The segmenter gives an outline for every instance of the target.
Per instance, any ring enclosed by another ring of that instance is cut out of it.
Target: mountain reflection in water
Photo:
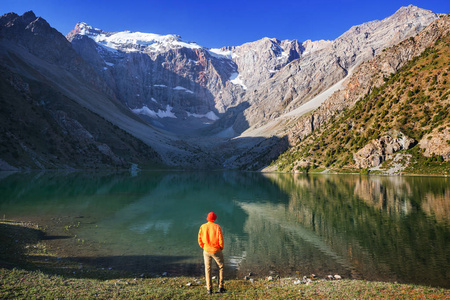
[[[301,276],[313,273],[324,277],[329,274],[339,274],[343,277],[413,283],[450,288],[450,187],[448,178],[416,177],[383,177],[347,175],[266,174],[235,172],[162,172],[142,172],[137,175],[77,172],[65,174],[56,172],[3,174],[0,180],[0,212],[3,219],[30,220],[46,225],[53,234],[69,233],[78,238],[60,241],[66,256],[83,259],[88,262],[104,262],[115,268],[127,268],[136,271],[158,269],[158,263],[174,272],[202,274],[202,254],[197,242],[198,227],[204,222],[208,211],[214,211],[218,216],[217,223],[221,225],[225,236],[225,254],[229,276],[241,277],[251,271],[257,276],[267,276],[271,271],[283,276]],[[116,262],[111,258],[127,257],[128,263]]]

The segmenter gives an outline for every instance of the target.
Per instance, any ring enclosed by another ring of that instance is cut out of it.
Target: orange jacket
[[[206,252],[211,253],[216,253],[224,249],[224,243],[222,231],[220,225],[216,224],[210,221],[201,226],[198,235],[198,242],[201,248],[203,248]]]

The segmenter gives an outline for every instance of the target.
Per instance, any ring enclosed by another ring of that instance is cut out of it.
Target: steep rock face
[[[241,104],[243,96],[248,88],[252,89],[272,76],[287,63],[300,57],[304,47],[296,41],[281,41],[267,38],[237,47],[217,49],[207,49],[196,44],[182,41],[180,36],[172,35],[161,36],[156,34],[133,32],[121,32],[113,33],[94,28],[84,23],[78,23],[67,36],[76,51],[87,61],[92,64],[97,71],[117,93],[121,101],[132,109],[147,107],[155,116],[159,110],[164,111],[169,107],[177,118],[182,119],[193,115],[200,116],[224,113],[231,107]],[[320,48],[320,43],[306,41],[308,52]],[[94,42],[87,42],[86,37]]]
[[[79,23],[67,37],[79,54],[95,65],[97,71],[117,92],[122,102],[132,109],[146,107],[154,112],[161,111],[167,111],[168,105],[175,116],[183,118],[191,114],[204,115],[212,111],[216,114],[221,111],[216,110],[214,99],[224,87],[225,83],[237,67],[225,56],[215,54],[193,43],[183,42],[180,37],[172,35],[162,36],[154,34],[125,32],[111,33],[93,28],[83,23]],[[86,38],[96,42],[87,44]]]
[[[68,68],[75,68],[77,64],[75,55],[66,56],[70,53],[71,46],[70,45],[59,32],[54,29],[42,18],[37,16],[31,11],[30,11],[20,16],[14,13],[9,13],[2,16],[0,20],[0,37],[4,40],[13,40],[18,44],[26,48],[35,55],[41,58],[58,64]],[[48,37],[54,40],[53,47],[45,47],[46,42]]]
[[[70,43],[65,39],[63,35],[53,28],[42,17],[36,17],[32,10],[20,16],[14,13],[7,14],[1,17],[0,26],[0,36],[6,47],[10,46],[14,47],[18,46],[23,48],[33,55],[42,60],[55,65],[88,82],[110,97],[114,98],[114,94],[96,74],[92,70],[89,65],[85,64],[79,55],[73,49]]]
[[[432,45],[441,37],[447,35],[450,31],[450,19],[446,17],[438,19],[416,36],[406,39],[401,43],[387,49],[369,61],[359,65],[345,81],[342,88],[334,93],[316,110],[310,115],[302,117],[288,133],[289,138],[292,143],[300,139],[301,140],[311,133],[315,129],[319,128],[333,116],[337,114],[344,109],[351,106],[375,88],[381,86],[384,82],[384,78],[388,78],[392,74],[396,72],[410,60],[414,57],[419,55],[428,47]]]
[[[209,117],[208,125],[223,116],[224,121],[215,123],[212,133],[227,129],[234,136],[251,127],[259,127],[302,105],[329,88],[348,75],[354,67],[380,53],[383,49],[416,34],[438,16],[434,13],[412,6],[402,8],[393,15],[381,21],[374,21],[353,27],[334,41],[282,41],[266,38],[236,47],[227,47],[220,49],[208,49],[191,42],[185,42],[177,35],[162,35],[133,32],[106,32],[79,22],[67,37],[82,56],[94,66],[97,71],[117,94],[122,103],[137,112],[146,114],[154,119],[170,116],[176,122],[192,117]],[[96,45],[88,45],[82,37],[89,37]]]
[[[253,161],[267,154],[276,155],[287,147],[285,138],[264,141],[251,137],[233,141],[233,147],[222,147],[226,142],[221,137],[235,137],[250,126],[257,127],[295,109],[351,73],[354,66],[380,52],[386,46],[415,33],[428,21],[436,16],[430,12],[411,7],[400,9],[393,17],[354,27],[335,41],[300,42],[265,39],[233,48],[207,49],[196,44],[182,41],[180,37],[173,35],[163,36],[130,32],[110,33],[79,23],[71,34],[67,36],[71,44],[52,28],[42,19],[28,13],[23,16],[7,15],[0,19],[0,57],[8,68],[20,70],[20,74],[28,78],[43,80],[57,91],[126,130],[155,148],[171,165],[178,166],[189,160],[188,166],[221,166],[223,157],[233,157],[236,151],[243,151],[242,155],[228,161],[230,166],[236,167],[247,166],[260,168],[261,164]],[[168,122],[182,122],[185,132],[176,132],[181,135],[192,130],[192,119],[201,119],[202,125],[209,124],[215,121],[216,128],[207,128],[202,133],[218,135],[200,141],[184,136],[180,139],[165,131],[156,130],[138,118],[133,112],[145,115],[150,122],[170,131]],[[347,104],[328,101],[319,111],[298,122],[290,136],[297,137],[312,131]],[[362,72],[350,85],[356,93],[363,93],[372,86]],[[57,120],[70,120],[64,124],[82,134],[84,124],[71,115],[66,118],[57,111],[54,115]],[[399,69],[396,64],[388,64],[385,71]],[[100,147],[104,153],[110,153],[106,147]],[[79,132],[75,120],[81,125]]]
[[[44,19],[35,16],[33,12],[28,12],[21,16],[13,13],[0,16],[0,96],[2,121],[0,125],[1,139],[2,166],[21,169],[121,167],[126,169],[132,162],[162,165],[162,159],[152,148],[113,125],[112,121],[123,127],[144,125],[134,115],[121,107],[114,97],[114,93],[96,73],[74,50],[64,36],[51,27]],[[151,128],[147,126],[147,133],[151,132]]]
[[[280,41],[274,38],[264,38],[254,42],[247,43],[237,47],[225,47],[221,49],[221,53],[228,53],[228,55],[236,65],[236,72],[232,74],[226,86],[215,99],[216,107],[221,111],[226,111],[227,106],[235,108],[238,105],[245,108],[249,107],[247,98],[243,99],[246,94],[253,95],[260,85],[275,76],[280,70],[291,62],[305,55],[321,50],[331,43],[330,41],[314,41],[308,40],[302,43],[295,40],[286,40]],[[240,121],[245,126],[239,126],[237,123],[233,126],[240,132],[239,128],[248,128],[248,123],[240,117]],[[232,114],[237,110],[233,109]]]
[[[434,155],[440,155],[446,162],[450,161],[450,131],[448,127],[440,131],[435,130],[431,133],[424,136],[419,142],[419,147],[424,150],[423,155],[427,157]]]
[[[265,82],[256,90],[245,95],[243,100],[251,104],[242,114],[249,125],[257,127],[263,124],[268,120],[277,118],[282,114],[293,110],[327,89],[348,75],[354,67],[380,53],[385,48],[396,44],[403,40],[416,35],[422,29],[438,18],[438,14],[412,6],[408,6],[400,9],[393,15],[381,21],[375,21],[355,26],[334,41],[326,45],[321,49],[312,53],[304,55],[299,59],[290,63],[270,79]],[[245,128],[237,128],[239,132]]]
[[[0,104],[1,108],[0,113],[0,138],[2,142],[0,146],[0,170],[57,169],[128,168],[133,163],[149,165],[161,163],[161,159],[153,149],[117,128],[97,115],[90,112],[45,83],[29,79],[12,72],[0,66]]]
[[[367,168],[379,166],[383,161],[388,160],[393,158],[393,154],[401,150],[406,150],[412,147],[415,143],[414,139],[410,138],[406,136],[401,132],[395,131],[385,133],[382,137],[372,141],[361,149],[355,153],[354,158],[355,164],[357,168]]]
[[[236,47],[231,50],[233,54],[232,57],[237,66],[237,79],[242,82],[242,86],[249,90],[255,89],[260,84],[270,78],[289,62],[299,58],[304,50],[302,45],[297,40],[289,41],[290,40],[280,41],[276,39],[263,38],[263,39]]]

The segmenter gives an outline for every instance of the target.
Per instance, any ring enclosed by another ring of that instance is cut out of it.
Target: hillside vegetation
[[[373,171],[385,173],[419,174],[450,174],[449,154],[450,142],[450,69],[450,36],[446,35],[418,56],[413,59],[396,73],[384,78],[385,83],[380,87],[374,87],[371,92],[361,99],[352,107],[345,110],[307,138],[299,142],[273,162],[271,168],[280,171],[321,171],[327,169],[343,172],[366,172]],[[376,145],[382,148],[387,146],[386,140],[397,141],[400,146],[390,151],[383,149],[376,149]],[[370,162],[366,166],[357,162],[358,155],[363,155],[364,151],[368,151],[367,158]],[[382,164],[371,163],[370,158],[377,151],[381,153],[379,159]]]

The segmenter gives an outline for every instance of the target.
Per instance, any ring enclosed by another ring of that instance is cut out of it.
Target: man
[[[223,255],[222,251],[224,247],[224,243],[222,231],[220,225],[213,223],[218,218],[214,212],[210,212],[207,217],[207,223],[201,225],[198,235],[198,242],[200,246],[204,251],[203,252],[205,268],[205,274],[207,289],[208,294],[212,294],[211,269],[211,263],[213,258],[218,265],[219,271],[219,288],[218,292],[221,293],[225,292],[224,285],[223,272],[224,264]]]

